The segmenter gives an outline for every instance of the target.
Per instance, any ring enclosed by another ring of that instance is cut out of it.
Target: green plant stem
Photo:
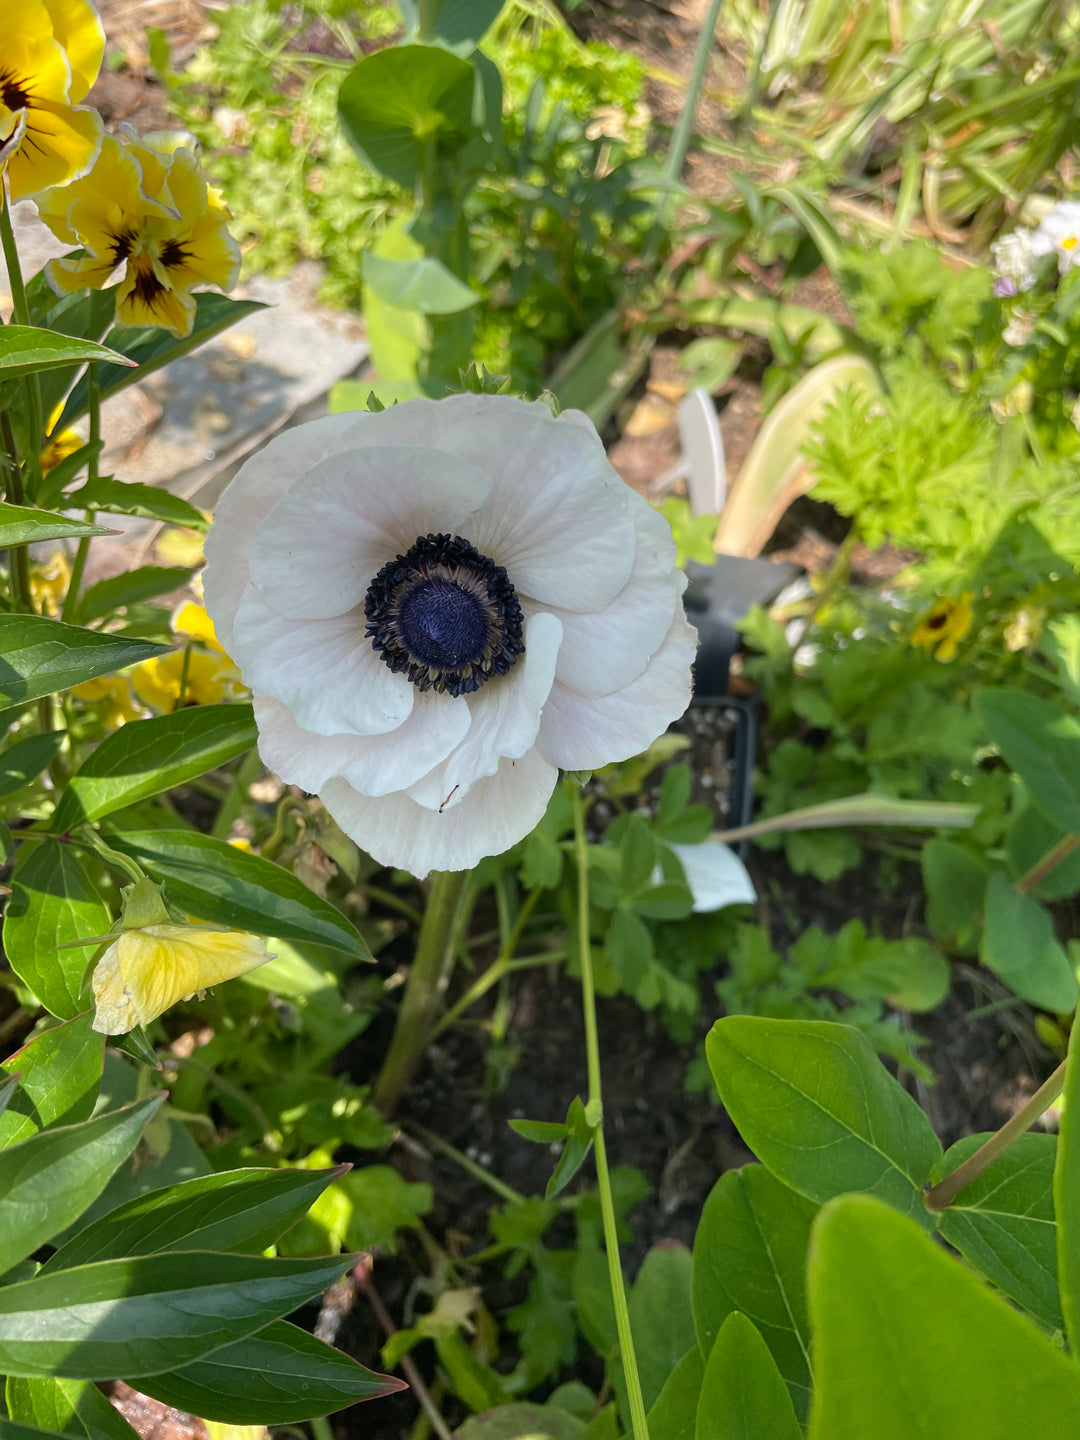
[[[617,1220],[603,1134],[603,1106],[597,1020],[591,951],[587,845],[584,818],[584,805],[580,790],[570,782],[566,782],[570,788],[574,814],[574,845],[578,882],[578,937],[588,1080],[587,1120],[591,1127],[609,1276],[620,1351],[629,1400],[631,1424],[634,1440],[648,1440],[648,1429],[619,1254]]]
[[[10,205],[5,191],[0,185],[0,237],[7,270],[13,305],[12,321],[19,325],[30,325],[29,310],[10,213]],[[25,377],[24,384],[27,400],[28,428],[28,451],[25,463],[29,491],[34,497],[41,478],[40,452],[43,436],[42,404],[39,377],[35,372]]]
[[[87,368],[89,430],[88,442],[91,448],[87,468],[87,484],[92,486],[98,478],[98,461],[101,433],[101,404],[100,383],[97,364],[90,363]],[[82,579],[88,555],[91,537],[83,536],[79,540],[73,562],[71,576],[60,617],[65,623],[73,620],[77,609]],[[88,524],[93,524],[94,511],[88,510],[84,517]]]
[[[1029,894],[1080,846],[1080,834],[1071,834],[1065,836],[1058,842],[1027,872],[1016,881],[1016,889],[1022,894]]]
[[[525,1197],[441,1137],[417,1122],[409,1120],[404,1127],[410,1134],[414,1135],[428,1147],[445,1155],[466,1172],[483,1184],[502,1200],[512,1204],[525,1204]]]
[[[925,1192],[924,1197],[927,1207],[932,1210],[943,1210],[1033,1125],[1058,1097],[1064,1088],[1067,1064],[1067,1060],[1061,1062],[1052,1074],[1021,1109],[986,1142],[943,1180]]]
[[[414,958],[410,967],[390,1046],[376,1082],[373,1099],[377,1107],[387,1116],[393,1113],[430,1030],[432,1014],[448,962],[452,959],[458,907],[466,888],[469,871],[434,872]]]
[[[24,503],[24,496],[20,463],[9,414],[6,409],[0,412],[0,433],[8,459],[8,474],[7,497],[12,504],[19,505]],[[30,585],[28,551],[27,545],[14,546],[10,554],[12,594],[16,609],[32,614],[34,610]]]
[[[665,174],[672,179],[679,179],[682,173],[692,133],[699,98],[713,45],[715,32],[723,0],[712,0],[699,33],[692,71],[679,120],[671,138],[664,165]]]
[[[496,959],[488,969],[440,1019],[427,1037],[429,1042],[445,1031],[468,1009],[489,990],[507,973],[525,926],[542,894],[542,887],[536,887],[528,895],[522,905],[514,925]]]
[[[93,829],[85,826],[77,837],[73,837],[79,844],[95,853],[107,866],[124,874],[135,884],[146,879],[145,873],[135,860],[109,847]]]

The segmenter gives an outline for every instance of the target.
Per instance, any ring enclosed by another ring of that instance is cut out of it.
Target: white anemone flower
[[[499,396],[461,395],[438,401],[414,400],[377,413],[340,413],[286,431],[245,464],[221,498],[206,546],[205,600],[219,639],[253,691],[261,756],[283,780],[318,795],[343,830],[378,861],[423,876],[431,870],[465,870],[516,843],[541,820],[560,770],[590,770],[641,752],[687,707],[696,637],[680,603],[684,584],[667,523],[613,472],[591,421],[576,411],[554,418],[546,405]]]

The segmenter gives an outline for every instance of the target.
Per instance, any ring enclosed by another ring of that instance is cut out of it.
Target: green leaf
[[[404,45],[384,49],[361,59],[346,75],[338,95],[338,116],[346,139],[364,166],[412,191],[421,173],[425,145],[434,143],[437,157],[446,161],[471,135],[475,73],[466,61],[440,48],[425,45]]]
[[[1034,806],[1026,805],[1015,818],[1005,838],[1005,849],[1010,878],[1018,880],[1042,861],[1065,837],[1065,833],[1046,819]],[[1080,849],[1063,859],[1037,886],[1028,892],[1036,900],[1051,901],[1070,897],[1080,891]]]
[[[32,1422],[51,1432],[87,1437],[87,1440],[136,1440],[136,1433],[96,1387],[84,1380],[9,1378],[6,1387],[7,1408],[14,1421]]]
[[[0,753],[0,797],[17,791],[32,780],[53,761],[63,743],[64,731],[46,731],[20,740]]]
[[[429,7],[430,43],[457,49],[470,50],[477,45],[497,18],[502,7],[502,0],[438,0],[434,7]],[[401,7],[410,31],[416,28],[418,21],[416,0],[403,0]]]
[[[46,617],[10,614],[0,616],[0,706],[24,705],[31,701],[166,652],[167,647],[138,640],[124,639],[79,628]]]
[[[61,1375],[81,1379],[137,1378],[186,1365],[277,1320],[335,1281],[358,1257],[347,1255],[309,1259],[275,1259],[196,1251],[111,1260],[46,1274],[0,1289],[0,1370],[15,1376]]]
[[[961,953],[972,953],[979,918],[982,911],[986,885],[986,867],[971,852],[952,842],[934,837],[924,845],[922,855],[923,878],[927,896],[926,920],[931,931],[938,939],[953,943]]]
[[[1052,920],[1048,912],[1030,896],[1021,894],[1001,871],[991,874],[987,889],[985,922],[980,950],[980,960],[1020,997],[1041,1008],[1056,1013],[1067,1013],[1075,1008],[1078,996],[1077,980],[1063,946],[1057,941]]]
[[[704,1360],[698,1346],[694,1345],[675,1366],[647,1415],[647,1424],[650,1440],[694,1440],[698,1399],[704,1375]]]
[[[924,1114],[877,1058],[865,1035],[849,1027],[831,1022],[776,1020],[750,1016],[730,1016],[715,1023],[706,1042],[708,1062],[723,1102],[748,1145],[767,1168],[792,1189],[819,1203],[847,1191],[865,1191],[883,1198],[930,1229],[933,1225],[920,1195],[941,1157],[941,1148]]]
[[[811,1370],[809,1325],[806,1313],[804,1270],[815,1207],[785,1187],[759,1164],[724,1173],[704,1203],[694,1245],[692,1303],[698,1342],[702,1355],[710,1354],[725,1320],[736,1311],[746,1314],[763,1337],[786,1384],[800,1418],[805,1419],[809,1406]]]
[[[0,1182],[0,1232],[5,1237],[1,1265],[5,1272],[73,1222],[92,1202],[124,1159],[132,1152],[146,1124],[162,1101],[159,1095],[75,1125],[51,1128],[5,1150]]]
[[[109,534],[110,530],[45,510],[0,502],[0,548],[5,549],[19,545],[69,537],[78,537]],[[4,332],[0,330],[0,341]]]
[[[1080,1370],[1033,1326],[902,1215],[868,1196],[846,1196],[827,1205],[816,1223],[807,1278],[817,1379],[808,1440],[1008,1440],[1029,1434],[1044,1440],[1072,1440],[1080,1431]]]
[[[401,309],[441,315],[459,313],[478,303],[480,295],[459,279],[438,260],[427,257],[414,260],[391,259],[369,252],[363,258],[363,281],[385,303]]]
[[[0,1440],[67,1440],[67,1438],[54,1431],[48,1431],[9,1420],[0,1415]]]
[[[184,1249],[235,1251],[257,1254],[280,1238],[309,1208],[330,1182],[346,1173],[347,1165],[325,1170],[247,1169],[214,1173],[146,1193],[119,1206],[84,1227],[50,1257],[42,1273],[109,1259]]]
[[[1045,700],[1016,689],[987,689],[976,695],[975,707],[1004,759],[1025,783],[1032,802],[1047,818],[1068,833],[1080,833],[1080,721]]]
[[[405,1389],[404,1382],[371,1372],[340,1351],[285,1321],[276,1321],[258,1333],[225,1346],[202,1359],[168,1373],[141,1377],[137,1388],[165,1404],[209,1420],[232,1425],[292,1424],[321,1416],[348,1405]]]
[[[1071,1031],[1060,1121],[1053,1189],[1054,1208],[1057,1222],[1057,1268],[1065,1330],[1074,1355],[1080,1352],[1080,1025],[1074,1024]]]
[[[3,926],[3,946],[12,969],[52,1014],[67,1020],[87,1008],[82,998],[84,973],[97,945],[74,946],[73,941],[104,934],[112,923],[112,915],[101,899],[72,846],[47,838],[23,844],[17,856]]]
[[[81,595],[75,616],[82,625],[104,616],[111,616],[117,609],[174,592],[187,584],[193,572],[191,568],[153,566],[147,565],[107,578],[91,586]]]
[[[250,705],[223,704],[187,707],[173,713],[128,723],[107,736],[72,777],[50,824],[53,831],[66,832],[159,793],[170,790],[229,761],[257,743],[257,731]]]
[[[593,1140],[593,1132],[586,1118],[585,1109],[579,1097],[575,1096],[568,1107],[565,1123],[566,1139],[561,1153],[545,1189],[545,1199],[552,1199],[562,1191],[578,1171],[589,1153]]]
[[[53,331],[36,327],[8,324],[0,332],[0,381],[6,381],[63,366],[92,362],[111,361],[118,365],[126,364],[123,355],[110,348]]]
[[[567,1136],[567,1125],[562,1122],[533,1121],[525,1119],[510,1119],[507,1123],[512,1130],[521,1137],[533,1142],[543,1144],[557,1143]]]
[[[604,941],[605,954],[620,985],[630,994],[645,980],[654,957],[652,935],[641,919],[624,904],[618,904],[613,911]]]
[[[169,896],[182,909],[209,922],[302,943],[311,942],[327,945],[362,960],[372,959],[366,942],[333,906],[316,896],[293,874],[258,856],[244,853],[228,843],[192,830],[125,830],[110,833],[110,844],[139,861],[154,876],[165,883]]]
[[[427,1183],[408,1183],[392,1165],[368,1165],[351,1171],[336,1186],[347,1196],[351,1212],[345,1229],[345,1240],[350,1248],[369,1250],[377,1247],[395,1253],[399,1231],[417,1227],[421,1219],[430,1212],[434,1203],[432,1188]]]
[[[515,1402],[501,1405],[482,1414],[470,1416],[454,1434],[454,1440],[583,1440],[585,1425],[581,1419],[554,1405],[542,1405],[525,1402]]]
[[[754,1325],[744,1314],[736,1311],[727,1316],[707,1361],[697,1411],[695,1440],[802,1440],[802,1433],[788,1390],[766,1343]]]
[[[195,294],[196,313],[191,334],[178,340],[169,332],[157,327],[133,326],[112,328],[107,337],[113,349],[139,368],[122,368],[123,364],[99,366],[97,371],[102,402],[180,357],[187,354],[247,316],[268,307],[259,302],[235,300],[212,291]],[[88,384],[84,375],[74,387],[54,428],[62,429],[86,413],[88,406]]]
[[[0,1065],[0,1072],[19,1075],[19,1086],[10,1103],[0,1116],[0,1148],[19,1143],[45,1127],[63,1119],[70,1123],[83,1119],[91,1112],[98,1091],[104,1060],[104,1037],[92,1031],[92,1012],[38,1033]]]
[[[695,1339],[691,1300],[692,1257],[686,1246],[663,1243],[653,1247],[646,1255],[629,1296],[628,1305],[644,1403],[647,1409],[657,1400],[669,1375]],[[624,1409],[623,1417],[629,1429],[629,1415]]]
[[[1052,1330],[1064,1327],[1057,1281],[1057,1240],[1052,1192],[1057,1144],[1056,1136],[1044,1134],[1023,1134],[992,1165],[963,1190],[939,1216],[939,1233],[972,1265],[1002,1291]],[[943,1179],[991,1137],[987,1133],[964,1137],[946,1152],[941,1171]]]
[[[208,523],[206,516],[187,501],[156,486],[140,482],[120,481],[110,477],[100,477],[94,481],[90,481],[67,497],[68,504],[92,510],[141,517],[204,531]]]

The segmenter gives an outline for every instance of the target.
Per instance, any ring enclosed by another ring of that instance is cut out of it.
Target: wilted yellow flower
[[[85,96],[99,73],[104,51],[104,34],[98,14],[89,0],[0,0],[0,177],[5,174],[12,202],[73,181],[90,170],[101,144],[103,129],[100,116],[91,109],[75,108]]]
[[[235,284],[239,268],[239,249],[227,229],[227,213],[218,195],[208,187],[196,156],[183,146],[170,152],[106,136],[94,170],[74,184],[42,196],[38,203],[42,219],[62,241],[83,247],[85,254],[51,260],[45,270],[51,287],[62,296],[84,287],[102,289],[120,265],[125,270],[116,292],[118,320],[127,325],[159,325],[181,338],[191,333],[195,311],[194,286],[207,283],[228,290]]]
[[[51,616],[59,616],[70,584],[71,570],[67,555],[57,550],[50,558],[47,564],[35,566],[30,570],[30,587],[32,597],[39,612]]]
[[[96,1010],[92,1029],[108,1035],[123,1034],[156,1018],[171,1006],[211,986],[242,975],[272,958],[263,939],[241,931],[160,923],[119,933],[95,967],[91,980]]]
[[[128,680],[119,674],[92,679],[72,688],[71,693],[82,700],[101,705],[103,722],[106,729],[115,729],[128,721],[145,717],[145,712],[136,703]]]
[[[185,677],[185,651],[181,649],[140,663],[131,673],[132,687],[139,698],[154,709],[169,713],[183,705],[220,703],[240,695],[244,689],[237,669],[224,653],[208,653],[191,648],[187,653],[187,664]]]
[[[935,652],[937,659],[944,662],[950,661],[956,654],[958,644],[968,633],[973,623],[972,592],[964,591],[960,597],[946,597],[937,602],[916,627],[911,636],[911,644]]]

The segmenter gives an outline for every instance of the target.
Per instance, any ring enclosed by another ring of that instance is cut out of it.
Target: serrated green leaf
[[[0,332],[0,379],[5,381],[59,367],[89,362],[112,362],[117,365],[124,365],[124,356],[115,350],[92,342],[38,327],[8,324]]]
[[[1020,1137],[940,1213],[938,1227],[942,1237],[1003,1292],[1053,1330],[1063,1327],[1057,1276],[1057,1240],[1052,1190],[1057,1144],[1055,1135],[1027,1134]],[[991,1137],[987,1133],[964,1137],[946,1152],[941,1171],[943,1179]]]
[[[42,1273],[109,1259],[184,1249],[231,1251],[258,1253],[281,1237],[309,1208],[330,1182],[347,1172],[346,1165],[326,1170],[250,1169],[212,1173],[146,1193],[115,1208],[80,1230],[47,1260]]]
[[[82,938],[103,935],[112,923],[112,915],[98,894],[79,857],[71,846],[50,838],[24,842],[16,858],[3,925],[4,950],[11,968],[52,1014],[68,1020],[88,1008],[83,997],[83,976],[97,944],[73,945]]]
[[[164,882],[174,904],[205,921],[298,942],[320,943],[368,961],[372,958],[365,941],[338,910],[315,895],[291,873],[258,856],[242,852],[226,842],[192,830],[123,830],[110,832],[110,844],[136,859],[154,877]]]
[[[161,1402],[209,1420],[232,1425],[294,1424],[404,1388],[404,1382],[371,1372],[340,1351],[285,1321],[276,1321],[258,1333],[221,1348],[190,1365],[165,1374],[139,1377],[138,1388]]]
[[[124,639],[79,628],[46,617],[8,614],[0,616],[0,706],[24,705],[30,701],[164,653],[167,647],[138,640]]]
[[[797,1412],[804,1420],[809,1408],[811,1369],[809,1324],[806,1311],[804,1270],[815,1206],[783,1185],[759,1164],[724,1173],[705,1201],[694,1243],[692,1300],[697,1340],[703,1355],[710,1354],[726,1318],[738,1311],[749,1317],[765,1341],[790,1392]]]
[[[802,1430],[796,1416],[788,1390],[766,1343],[752,1322],[742,1312],[733,1312],[725,1320],[706,1364],[697,1410],[695,1440],[780,1440],[801,1440]]]
[[[871,1197],[851,1194],[828,1203],[816,1222],[808,1270],[808,1290],[814,1339],[815,1391],[808,1440],[979,1440],[1014,1440],[1021,1435],[1038,1435],[1041,1440],[1070,1440],[1080,1432],[1080,1370],[1069,1358],[906,1217]]]
[[[221,704],[188,707],[166,715],[130,722],[107,736],[72,777],[50,824],[53,831],[64,832],[182,784],[221,765],[253,746],[258,737],[251,706]]]
[[[108,529],[45,510],[0,502],[0,548],[5,549],[20,545],[62,538],[109,534]]]
[[[112,1260],[50,1273],[0,1289],[0,1370],[14,1376],[62,1376],[81,1379],[137,1378],[187,1364],[264,1327],[331,1285],[357,1257],[348,1255],[310,1259],[271,1259],[198,1250]]]
[[[880,1196],[930,1230],[934,1226],[920,1195],[941,1157],[941,1148],[923,1112],[879,1061],[865,1035],[849,1027],[828,1022],[766,1019],[752,1016],[730,1016],[715,1023],[706,1041],[708,1062],[724,1104],[748,1145],[767,1168],[788,1186],[818,1203],[847,1191],[862,1191]]]
[[[6,1271],[72,1223],[92,1202],[136,1144],[146,1124],[161,1103],[160,1095],[74,1125],[51,1128],[5,1150],[0,1175],[0,1233],[5,1237],[0,1265]]]
[[[65,1118],[70,1124],[89,1115],[97,1095],[104,1061],[104,1036],[92,1031],[92,1014],[88,1013],[37,1034],[0,1065],[0,1071],[19,1076],[18,1090],[0,1117],[0,1148],[19,1143],[45,1127]]]

